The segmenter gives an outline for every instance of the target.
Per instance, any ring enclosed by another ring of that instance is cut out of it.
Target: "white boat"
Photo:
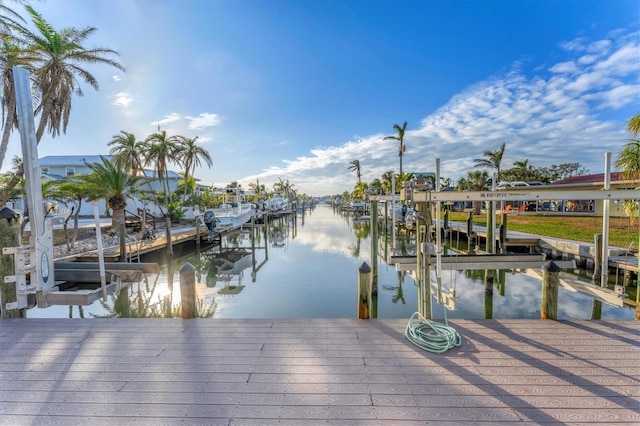
[[[253,205],[249,203],[241,203],[233,205],[225,203],[219,207],[205,210],[205,217],[207,216],[207,212],[211,212],[215,217],[215,229],[227,231],[239,228],[244,224],[250,221],[253,216],[254,216],[255,210]]]
[[[280,212],[284,210],[288,207],[288,202],[285,198],[280,196],[277,196],[265,201],[265,210],[266,210],[272,213]]]

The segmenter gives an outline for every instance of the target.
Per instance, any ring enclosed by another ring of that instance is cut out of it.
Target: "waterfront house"
[[[62,180],[73,179],[73,177],[90,173],[91,171],[87,164],[100,163],[101,161],[100,155],[62,155],[58,156],[46,156],[39,159],[39,165],[42,180]],[[42,200],[45,204],[45,211],[49,211],[54,214],[56,213],[64,215],[70,210],[71,206],[61,205],[54,200]],[[137,199],[127,201],[127,209],[136,213],[137,208],[147,207],[153,214],[161,214],[152,206]],[[150,169],[144,169],[144,175],[150,179],[151,190],[155,192],[160,192],[162,188],[161,182],[155,178],[155,172]],[[177,188],[182,176],[172,171],[168,172],[170,190],[173,191]],[[93,204],[89,202],[83,202],[80,211],[80,216],[93,216]],[[13,202],[12,208],[22,211],[24,211],[24,199],[21,197]],[[104,214],[106,210],[106,201],[101,199],[98,203],[99,213]],[[109,155],[103,155],[104,159],[112,160],[113,156]]]

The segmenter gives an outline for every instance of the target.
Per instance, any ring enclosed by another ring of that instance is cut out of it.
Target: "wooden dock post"
[[[468,212],[467,223],[467,234],[468,248],[468,252],[471,253],[472,249],[472,244],[474,244],[472,234],[473,236],[473,212],[472,210]]]
[[[504,254],[506,251],[507,228],[508,222],[507,218],[508,214],[503,212],[501,216],[501,223],[499,229],[499,252]]]
[[[592,277],[593,281],[600,281],[602,270],[601,272],[602,264],[602,234],[594,234],[594,252],[593,256],[594,262],[594,271]]]
[[[542,270],[542,285],[541,308],[541,319],[546,319],[557,320],[558,297],[559,277],[560,269],[557,264],[552,261],[544,263]]]
[[[13,255],[3,255],[1,249],[0,252],[0,318],[26,318],[26,309],[7,309],[6,304],[17,301],[16,283],[4,281],[6,276],[11,276],[16,274],[14,259]],[[0,249],[4,248],[15,247],[20,245],[20,225],[17,220],[0,219]]]
[[[369,265],[364,261],[359,268],[358,285],[358,319],[369,319],[371,310],[371,278],[370,280],[371,269]]]
[[[195,318],[197,315],[195,288],[195,267],[188,262],[186,262],[180,270],[180,288],[181,296],[182,318],[185,319]]]

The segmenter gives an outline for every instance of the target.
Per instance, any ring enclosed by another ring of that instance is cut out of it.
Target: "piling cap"
[[[359,272],[362,273],[367,273],[371,272],[371,268],[370,267],[367,263],[368,262],[363,262],[359,268]]]
[[[181,267],[180,272],[181,273],[195,273],[195,268],[191,263],[187,262]]]
[[[548,261],[543,264],[542,267],[543,270],[549,272],[559,272],[562,270],[561,269],[556,263],[552,261]]]

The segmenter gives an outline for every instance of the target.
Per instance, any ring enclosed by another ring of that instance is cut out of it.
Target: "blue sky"
[[[257,179],[269,187],[280,179],[287,179],[303,193],[321,195],[352,190],[356,177],[348,168],[351,160],[360,160],[364,182],[398,168],[397,142],[381,140],[393,132],[393,124],[408,121],[403,171],[433,171],[436,157],[441,158],[441,175],[455,180],[473,169],[474,159],[506,142],[503,169],[526,158],[535,167],[578,161],[592,173],[602,173],[606,150],[616,156],[628,138],[624,123],[640,111],[640,4],[637,0],[435,1],[224,0],[47,0],[33,5],[55,28],[95,26],[98,30],[87,44],[116,49],[127,72],[96,66],[87,67],[100,81],[100,91],[82,85],[85,97],[75,98],[67,134],[40,142],[38,155],[107,154],[107,141],[124,129],[142,139],[158,129],[198,139],[213,157],[214,167],[197,169],[196,178],[220,186],[236,180],[246,186]],[[21,151],[17,136],[10,146],[7,159]]]

